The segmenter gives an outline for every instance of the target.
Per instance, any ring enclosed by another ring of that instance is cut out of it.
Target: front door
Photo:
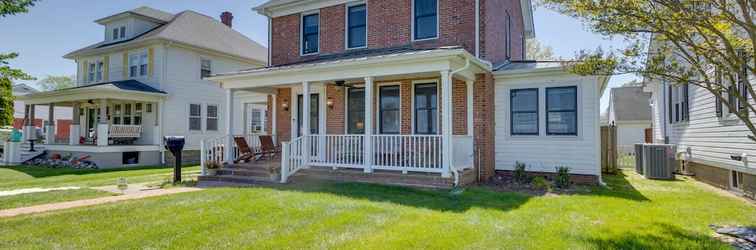
[[[319,94],[311,94],[310,103],[310,134],[319,134]],[[302,136],[304,133],[302,124],[303,120],[303,95],[299,94],[297,100],[297,137]]]
[[[95,136],[97,128],[97,113],[96,109],[90,107],[87,111],[87,127],[86,125],[87,130],[86,137],[88,138],[92,138]]]

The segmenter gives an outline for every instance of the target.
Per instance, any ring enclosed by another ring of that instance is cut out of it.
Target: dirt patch
[[[515,181],[513,177],[509,176],[499,175],[486,182],[481,184],[481,185],[500,192],[516,192],[534,196],[550,196],[565,195],[589,193],[591,189],[590,186],[572,184],[569,188],[557,188],[553,186],[553,182],[547,179],[545,181],[549,183],[550,187],[541,186],[534,184],[532,179],[528,181],[522,182]]]

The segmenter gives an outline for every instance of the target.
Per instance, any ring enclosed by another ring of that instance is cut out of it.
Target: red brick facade
[[[291,96],[291,88],[281,88],[277,90],[276,101],[276,109],[277,114],[276,118],[277,128],[276,126],[277,135],[280,141],[289,141],[291,138],[291,122],[292,116],[291,112],[292,110],[291,106],[293,102],[292,103]],[[288,106],[288,108],[283,106],[285,102]]]
[[[332,84],[327,84],[325,89],[326,93],[326,100],[331,102],[334,104],[330,107],[326,106],[326,134],[343,134],[346,132],[345,129],[346,124],[345,119],[345,111],[346,107],[345,103],[346,99],[345,88],[336,86]]]
[[[484,181],[495,175],[495,161],[494,142],[495,138],[494,131],[494,90],[495,86],[492,74],[488,73],[486,74],[480,74],[476,75],[476,80],[474,84],[473,101],[474,142],[476,161],[476,166],[480,168],[481,180]]]
[[[422,41],[412,41],[412,0],[367,0],[368,18],[367,44],[369,49],[409,46],[419,48],[427,48],[447,46],[461,46],[473,55],[475,52],[475,0],[439,0],[439,29],[438,38]],[[320,38],[318,55],[300,56],[300,14],[295,14],[272,18],[271,43],[271,65],[279,65],[293,63],[323,55],[345,52],[345,20],[346,6],[342,4],[320,8]],[[519,0],[480,0],[480,45],[481,57],[494,63],[503,61],[507,58],[506,45],[506,27],[511,27],[511,43],[509,56],[516,60],[523,59],[523,46],[524,28]],[[507,20],[511,20],[511,25],[507,25]]]

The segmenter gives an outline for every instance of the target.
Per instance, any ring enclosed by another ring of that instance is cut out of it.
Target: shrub
[[[557,172],[555,183],[556,187],[563,189],[569,188],[570,184],[570,172],[569,174],[570,169],[569,168],[564,166],[561,166],[556,168]]]
[[[526,166],[524,163],[520,162],[516,162],[513,173],[513,178],[515,182],[520,183],[524,183],[528,182],[528,180],[526,172]]]
[[[533,187],[540,190],[550,191],[552,188],[552,184],[542,176],[537,176],[539,177],[535,177],[532,182]]]

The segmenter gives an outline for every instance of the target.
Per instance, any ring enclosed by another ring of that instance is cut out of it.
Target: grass
[[[109,196],[114,195],[113,193],[91,189],[83,188],[84,189],[68,190],[61,190],[36,193],[31,193],[9,196],[0,196],[0,210],[30,206],[50,203],[70,201],[94,198]]]
[[[506,248],[523,249],[650,249],[729,249],[725,245],[711,238],[709,224],[756,225],[756,206],[723,194],[694,181],[650,181],[626,171],[627,176],[607,176],[608,188],[596,187],[591,192],[568,195],[529,196],[517,193],[500,193],[481,187],[468,189],[460,195],[450,195],[448,191],[419,189],[350,183],[313,183],[271,187],[241,188],[220,188],[201,191],[42,214],[0,219],[0,248],[22,249],[31,248],[103,249],[162,248],[180,249],[187,248],[249,248],[262,249],[281,248],[388,249],[411,248],[434,249],[495,249]]]
[[[109,185],[115,185],[118,179],[122,177],[127,179],[128,183],[162,182],[171,179],[173,168],[159,167],[145,167],[129,168],[107,169],[80,169],[58,168],[48,168],[32,166],[12,166],[10,167],[0,167],[0,190],[7,190],[34,187],[57,187],[68,186],[89,187]],[[182,174],[187,175],[195,174],[199,173],[199,166],[182,168]]]

